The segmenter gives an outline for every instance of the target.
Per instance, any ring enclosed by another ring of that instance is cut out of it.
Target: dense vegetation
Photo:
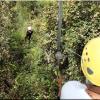
[[[57,26],[58,3],[55,1],[0,1],[0,99],[53,99],[57,98],[58,86],[57,88],[56,73],[57,69],[56,66],[55,53],[57,48],[56,44]],[[68,59],[68,63],[63,66],[68,67],[64,69],[65,82],[66,81],[75,79],[77,80],[84,81],[84,79],[81,74],[80,71],[80,64],[82,49],[89,39],[99,36],[100,36],[100,2],[98,1],[63,1],[63,12],[62,35],[62,50],[63,54],[67,53]],[[24,40],[26,33],[27,28],[31,23],[33,29],[33,33],[32,38],[30,45],[29,43],[24,41]]]

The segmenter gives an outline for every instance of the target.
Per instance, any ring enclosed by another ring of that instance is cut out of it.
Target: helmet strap
[[[89,84],[86,85],[88,90],[100,95],[100,87],[98,86],[93,85]]]

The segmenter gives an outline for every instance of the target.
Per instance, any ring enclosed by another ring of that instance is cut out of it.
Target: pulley
[[[57,51],[55,55],[57,61],[58,67],[60,63],[63,58],[63,53],[62,55],[61,51]]]

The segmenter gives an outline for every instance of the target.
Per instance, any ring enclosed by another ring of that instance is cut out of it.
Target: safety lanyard
[[[57,32],[57,51],[55,56],[56,56],[56,60],[57,60],[57,66],[60,67],[60,63],[63,57],[61,52],[61,28],[62,28],[62,1],[58,1],[58,6],[59,8],[58,8],[58,20],[57,21],[58,21],[58,32]],[[61,76],[61,72],[60,75],[57,75],[58,87],[59,87],[58,97],[60,97],[60,92],[61,92],[61,85],[62,85],[62,76]],[[60,69],[58,73],[60,72]],[[59,68],[58,68],[59,69]]]

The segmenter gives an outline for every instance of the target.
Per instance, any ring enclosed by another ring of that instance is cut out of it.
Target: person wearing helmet
[[[33,31],[31,26],[30,25],[27,29],[26,35],[25,38],[25,42],[27,38],[29,40],[29,44],[30,42]]]
[[[98,38],[95,38],[89,41],[84,48],[83,51],[81,59],[81,68],[83,73],[86,78],[87,82],[86,80],[86,84],[81,83],[78,81],[70,81],[64,84],[61,90],[60,100],[61,99],[100,99],[100,44],[99,46],[100,42],[100,37],[96,37]]]

